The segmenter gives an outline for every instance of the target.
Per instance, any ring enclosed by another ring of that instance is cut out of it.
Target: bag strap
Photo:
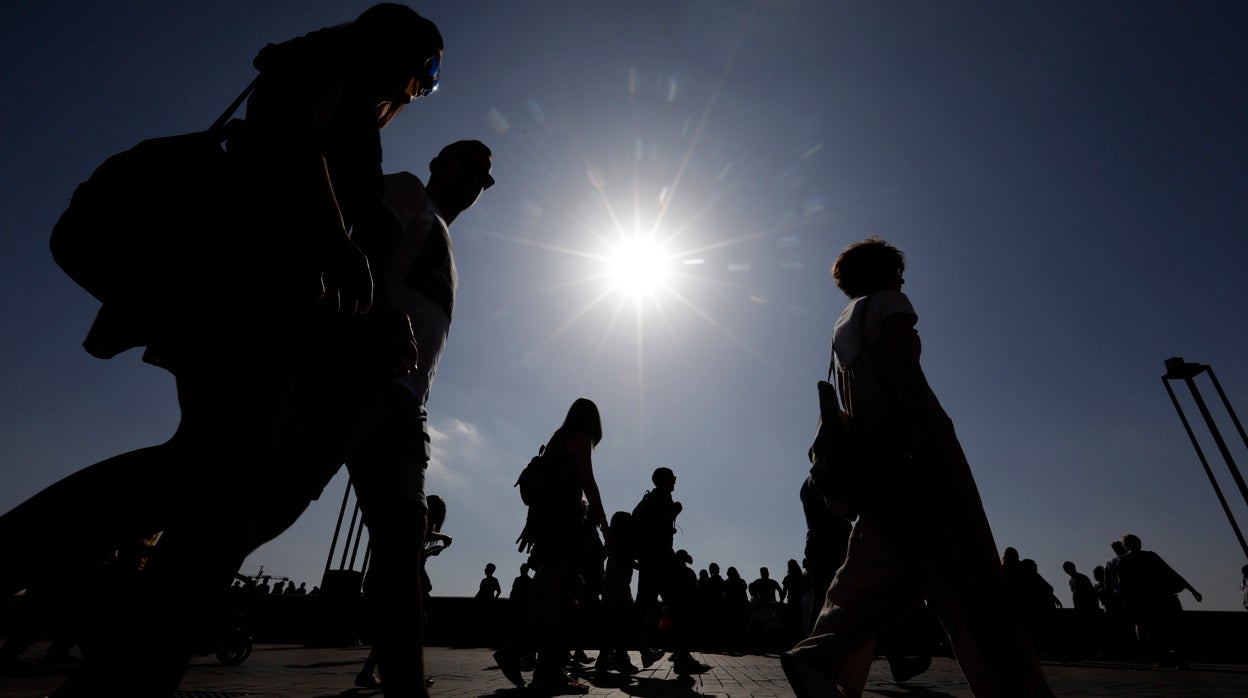
[[[257,75],[246,87],[221,115],[217,118],[209,128],[208,131],[214,133],[219,133],[241,105],[248,97],[254,89],[259,79]]]

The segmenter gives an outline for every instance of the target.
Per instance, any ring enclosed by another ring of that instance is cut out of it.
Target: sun
[[[662,244],[651,238],[637,236],[623,239],[609,251],[605,258],[605,275],[613,290],[635,300],[651,297],[658,291],[666,287],[670,274],[670,258]]]

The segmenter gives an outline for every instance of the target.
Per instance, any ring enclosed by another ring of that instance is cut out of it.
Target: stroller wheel
[[[216,654],[217,659],[224,664],[231,665],[238,665],[245,661],[252,652],[253,646],[251,637],[239,628],[227,634]]]

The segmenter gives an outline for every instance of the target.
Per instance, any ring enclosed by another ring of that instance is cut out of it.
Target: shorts
[[[428,513],[424,487],[427,467],[431,452],[426,417],[419,400],[401,385],[391,382],[383,388],[369,418],[370,427],[363,439],[346,460],[352,484],[363,507],[367,510],[382,507],[396,507],[422,514]]]

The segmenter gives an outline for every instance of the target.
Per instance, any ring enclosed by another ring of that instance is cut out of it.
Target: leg
[[[950,637],[952,648],[974,693],[980,696],[1008,696],[1047,698],[1052,696],[1000,570],[998,552],[975,483],[950,423],[946,421],[922,433],[914,451],[925,455],[899,469],[894,481],[906,483],[890,501],[893,517],[899,524],[898,535],[905,536],[914,555],[925,596]]]
[[[534,609],[537,616],[537,662],[532,680],[536,684],[547,683],[566,684],[569,680],[563,669],[568,650],[568,640],[577,584],[577,565],[568,559],[546,562],[534,578],[533,586],[535,601]]]
[[[8,596],[41,580],[62,577],[70,570],[101,562],[119,546],[150,536],[164,527],[170,511],[165,505],[168,497],[177,499],[188,494],[174,492],[177,480],[169,475],[172,457],[165,446],[155,446],[119,455],[85,468],[47,487],[0,518],[0,541],[4,541],[7,562],[0,570],[0,596]],[[41,531],[39,536],[27,535],[32,530]]]
[[[293,371],[284,363],[228,345],[201,342],[181,348],[177,386],[183,419],[173,439],[166,445],[163,481],[171,484],[171,490],[154,496],[150,505],[177,511],[165,523],[160,545],[145,570],[136,606],[110,648],[102,646],[98,662],[90,656],[79,671],[56,695],[167,695],[177,687],[194,645],[213,618],[225,588],[258,537],[262,512],[273,503],[270,490],[278,452],[292,415]]]
[[[863,512],[851,531],[846,559],[827,591],[823,607],[809,636],[797,644],[789,654],[793,656],[787,663],[815,667],[846,696],[859,696],[864,689],[877,633],[892,621],[907,614],[919,605],[921,597],[913,569],[892,545],[877,520],[879,512],[869,510]],[[807,695],[795,685],[798,696]]]
[[[424,624],[421,561],[427,523],[427,510],[424,498],[424,478],[427,461],[427,437],[418,403],[405,389],[391,383],[374,395],[374,402],[360,414],[373,415],[363,421],[373,422],[374,428],[347,461],[370,537],[371,552],[370,567],[365,583],[365,594],[370,613],[376,615],[374,650],[382,680],[382,688],[387,696],[427,696],[422,649]]]

